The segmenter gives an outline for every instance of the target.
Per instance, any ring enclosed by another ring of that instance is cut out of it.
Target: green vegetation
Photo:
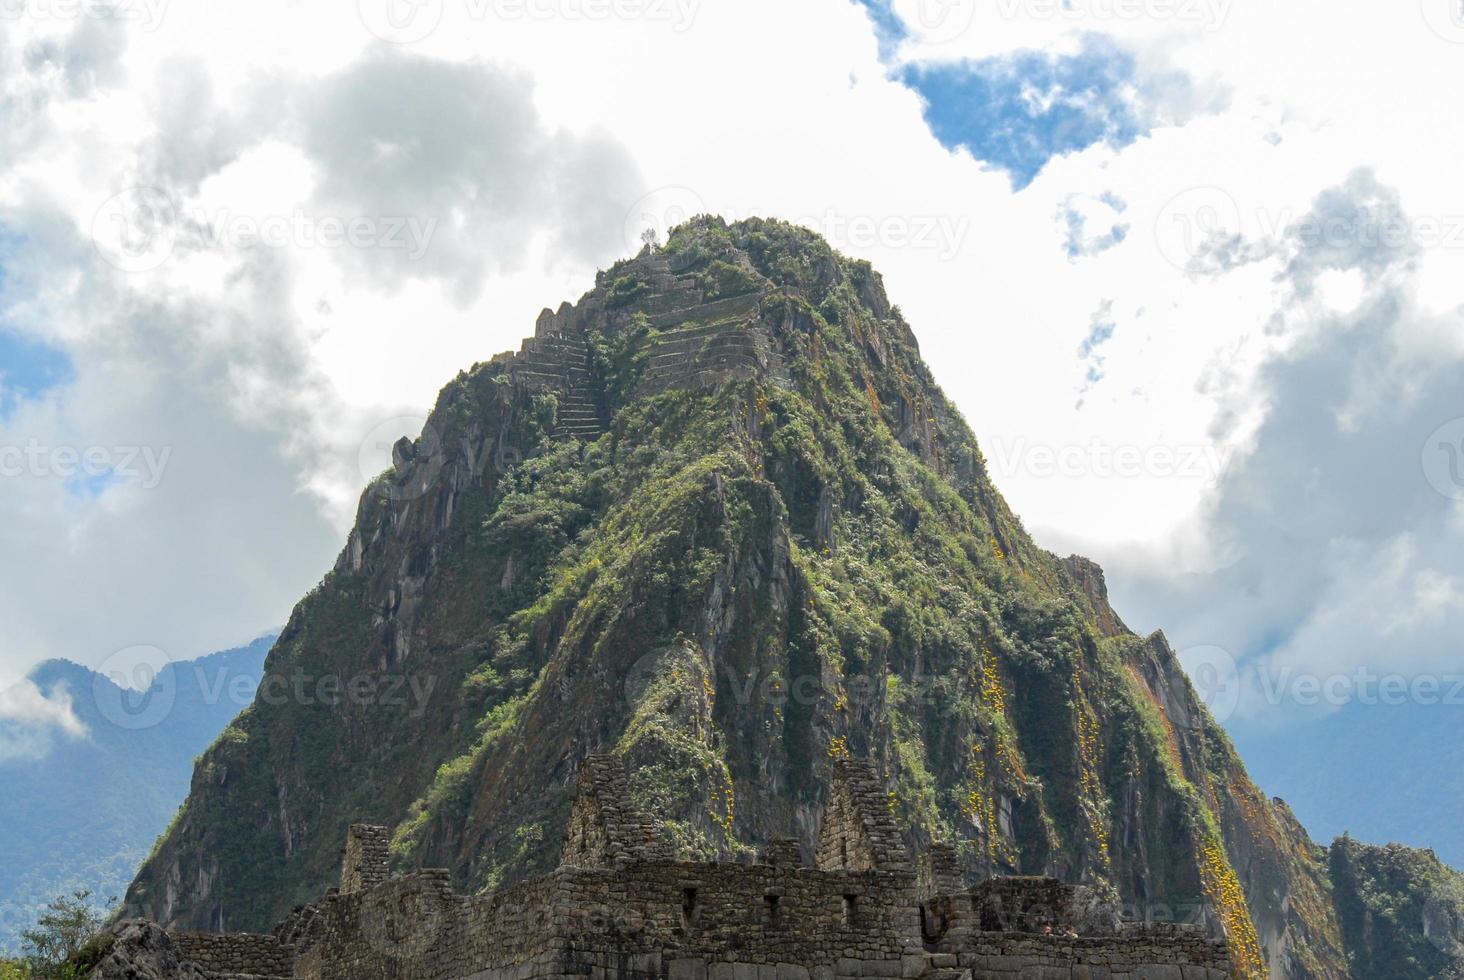
[[[1410,849],[1397,845],[1382,847],[1365,845],[1345,836],[1335,841],[1328,853],[1352,980],[1447,980],[1464,976],[1464,876],[1443,865],[1431,851]]]
[[[107,954],[111,947],[112,937],[103,931],[106,916],[93,904],[91,891],[79,890],[49,902],[34,927],[22,932],[22,956],[18,959],[0,960],[0,980],[78,980],[88,974]]]

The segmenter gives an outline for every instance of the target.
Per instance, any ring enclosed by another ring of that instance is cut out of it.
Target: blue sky
[[[1127,146],[1149,131],[1130,95],[1135,82],[1134,57],[1107,40],[1089,35],[1077,54],[1052,54],[1032,51],[977,60],[907,66],[899,70],[898,78],[921,94],[926,103],[925,118],[936,138],[949,149],[964,148],[975,158],[1008,173],[1015,189],[1026,188],[1053,156],[1079,151],[1101,142],[1117,147]]]
[[[22,400],[31,399],[71,380],[74,375],[72,362],[65,352],[22,335],[7,323],[7,310],[11,301],[7,293],[8,281],[6,271],[7,258],[20,246],[20,242],[0,224],[0,420],[10,415]]]
[[[856,0],[868,12],[880,41],[881,57],[891,65],[892,77],[921,94],[925,104],[924,117],[935,137],[948,149],[965,149],[977,160],[1008,174],[1015,191],[1027,187],[1052,157],[1083,150],[1101,141],[1119,149],[1149,132],[1145,109],[1133,94],[1141,89],[1134,56],[1105,35],[1086,33],[1076,54],[1024,51],[986,58],[896,64],[900,43],[908,38],[908,31],[887,0]]]

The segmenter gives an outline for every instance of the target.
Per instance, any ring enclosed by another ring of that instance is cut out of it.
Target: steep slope
[[[970,877],[997,871],[1044,873],[1112,888],[1139,918],[1204,918],[1229,934],[1244,976],[1339,977],[1346,975],[1324,858],[1288,813],[1254,789],[1229,742],[1196,699],[1163,636],[1134,637],[1109,607],[1100,569],[1081,558],[1060,559],[1036,547],[992,485],[971,432],[934,383],[910,330],[868,265],[840,257],[812,233],[773,222],[700,219],[677,230],[663,251],[615,266],[578,304],[542,314],[533,341],[461,375],[444,390],[420,440],[398,445],[395,468],[370,486],[338,566],[297,608],[266,665],[270,678],[337,676],[356,681],[367,697],[256,702],[199,763],[185,812],[129,890],[128,909],[174,926],[261,929],[330,883],[347,823],[360,818],[395,826],[394,851],[402,864],[450,867],[461,887],[487,889],[552,867],[568,810],[570,761],[609,748],[633,763],[632,787],[684,855],[733,857],[779,834],[813,840],[832,759],[871,756],[889,776],[891,803],[919,846],[935,838],[955,842]]]
[[[121,896],[130,879],[187,794],[194,762],[253,696],[273,635],[237,649],[167,666],[145,697],[123,693],[109,678],[69,661],[52,661],[39,665],[29,677],[48,696],[67,695],[87,734],[79,739],[58,739],[43,757],[0,761],[0,937],[0,951],[16,949],[21,930],[31,927],[49,900],[79,888],[93,889],[98,901]]]

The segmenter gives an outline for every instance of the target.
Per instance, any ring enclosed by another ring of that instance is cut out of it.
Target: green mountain
[[[99,902],[120,895],[186,797],[194,761],[252,698],[274,637],[270,634],[244,647],[163,667],[147,692],[124,691],[106,676],[69,661],[51,660],[36,667],[29,679],[47,696],[70,698],[73,714],[86,730],[83,737],[56,736],[42,754],[0,761],[0,908],[0,950],[15,950],[22,930],[33,926],[48,900],[77,889],[91,889]]]
[[[199,762],[185,810],[128,890],[127,909],[171,926],[260,930],[333,883],[347,824],[360,819],[391,826],[400,865],[450,867],[459,890],[487,890],[552,868],[568,812],[572,761],[608,749],[631,763],[633,792],[684,856],[732,859],[781,834],[813,842],[833,760],[849,756],[875,759],[912,844],[953,841],[971,879],[995,872],[1043,873],[1111,889],[1138,918],[1200,920],[1228,933],[1242,977],[1342,978],[1348,967],[1324,849],[1314,846],[1288,810],[1257,792],[1225,734],[1197,700],[1163,635],[1134,636],[1109,606],[1101,569],[1041,550],[995,490],[970,429],[933,381],[911,330],[868,264],[845,259],[812,233],[777,222],[698,219],[676,230],[665,247],[612,267],[577,304],[544,312],[524,349],[475,366],[445,387],[420,439],[397,444],[394,467],[364,492],[356,524],[333,572],[299,604],[267,662],[265,688],[306,677],[294,697],[256,701]],[[310,679],[333,676],[355,684],[359,697],[326,699]],[[996,356],[968,370],[1000,372]]]
[[[1410,849],[1400,846],[1374,847],[1343,837],[1330,848],[1330,866],[1353,980],[1396,980],[1403,977],[1455,980],[1464,976],[1464,876],[1443,865],[1431,851]]]

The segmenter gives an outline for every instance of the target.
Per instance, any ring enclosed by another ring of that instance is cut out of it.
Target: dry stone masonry
[[[474,898],[455,894],[447,871],[430,870],[390,877],[385,828],[352,825],[343,852],[341,886],[287,918],[270,936],[172,934],[178,977],[325,980],[985,980],[1219,980],[1231,976],[1227,945],[1195,928],[1125,925],[1086,889],[1045,878],[997,878],[967,889],[952,847],[936,844],[921,859],[918,873],[893,820],[884,784],[869,763],[836,762],[814,868],[806,866],[797,841],[773,840],[753,865],[678,862],[631,800],[622,764],[610,755],[584,759],[559,869],[543,878]]]

